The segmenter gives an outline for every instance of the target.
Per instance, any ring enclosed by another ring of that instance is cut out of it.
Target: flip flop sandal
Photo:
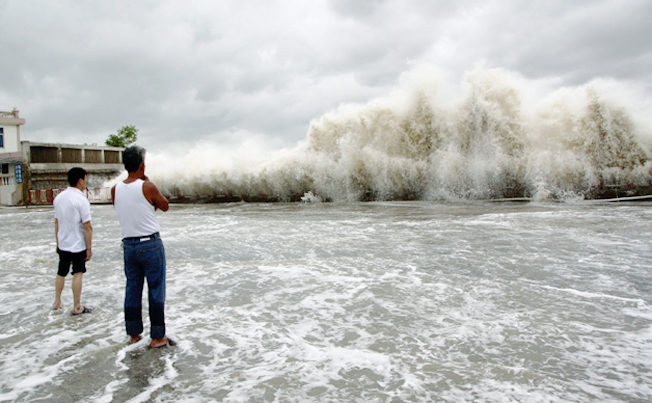
[[[88,313],[91,313],[92,311],[91,309],[84,306],[82,311],[77,313],[74,313],[73,311],[72,315],[75,316]]]

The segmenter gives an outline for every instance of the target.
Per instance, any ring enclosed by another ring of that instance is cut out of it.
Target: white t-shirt
[[[77,187],[69,187],[54,198],[54,215],[58,222],[58,229],[57,236],[59,249],[65,251],[75,253],[81,252],[87,249],[84,234],[84,223],[91,221],[90,202]]]
[[[142,237],[154,234],[160,231],[160,227],[155,212],[155,208],[145,197],[143,191],[144,180],[139,179],[131,183],[127,184],[120,182],[115,185],[114,208],[120,224],[123,236],[124,238],[135,237]]]

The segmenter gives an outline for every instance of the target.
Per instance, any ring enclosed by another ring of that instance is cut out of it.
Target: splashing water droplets
[[[652,168],[648,150],[641,145],[647,133],[633,121],[625,108],[615,105],[602,90],[599,82],[576,88],[558,90],[534,106],[523,101],[528,95],[528,82],[517,75],[500,69],[476,69],[466,75],[463,96],[451,96],[448,103],[440,93],[437,85],[419,85],[430,72],[421,71],[401,78],[401,90],[364,105],[344,105],[312,122],[305,142],[293,149],[267,158],[261,163],[244,168],[242,164],[204,169],[209,178],[196,179],[180,176],[166,167],[155,172],[162,187],[171,194],[204,194],[217,193],[270,195],[282,200],[298,200],[310,190],[327,200],[429,200],[456,197],[479,199],[506,197],[558,198],[571,193],[580,197],[594,197],[596,191],[606,186],[630,185],[649,186]]]

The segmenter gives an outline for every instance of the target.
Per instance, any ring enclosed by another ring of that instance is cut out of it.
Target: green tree
[[[105,143],[107,146],[116,147],[120,147],[124,148],[129,146],[137,141],[137,136],[138,130],[135,126],[131,125],[127,125],[118,130],[116,134],[110,134]]]

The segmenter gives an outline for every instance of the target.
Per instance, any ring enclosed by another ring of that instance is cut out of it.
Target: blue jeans
[[[164,315],[164,307],[166,292],[166,264],[164,246],[160,237],[156,237],[146,241],[123,239],[124,261],[124,269],[126,277],[126,285],[124,307],[126,330],[128,335],[137,335],[143,333],[142,308],[142,295],[145,277],[147,279],[148,289],[149,315],[151,324],[150,333],[151,338],[156,339],[164,337],[166,333]]]

